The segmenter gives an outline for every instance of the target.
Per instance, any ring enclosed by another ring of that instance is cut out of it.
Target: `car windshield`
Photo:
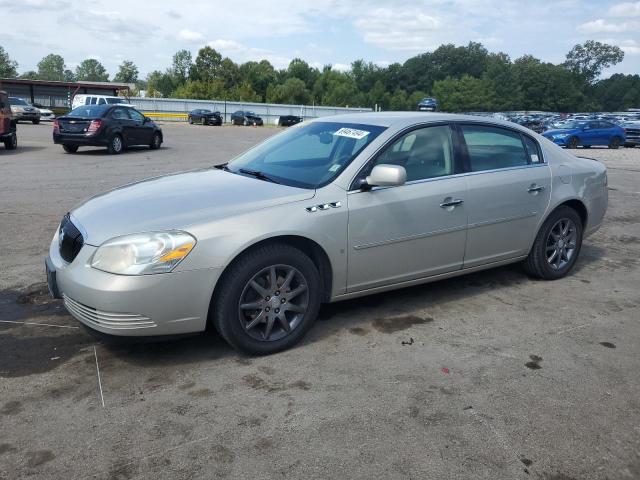
[[[120,98],[106,98],[106,102],[109,104],[125,104],[128,102],[124,99]]]
[[[24,100],[20,98],[10,97],[10,105],[29,106],[29,104]]]
[[[211,113],[211,111],[206,109],[204,109],[200,111],[202,114],[206,114]]]
[[[242,174],[252,174],[257,177],[256,172],[279,183],[304,188],[314,189],[325,185],[331,181],[370,143],[386,129],[383,127],[370,125],[336,122],[315,122],[307,124],[301,124],[271,138],[232,160],[227,167],[231,172]]]
[[[258,116],[255,113],[255,112],[248,111],[244,113],[246,114],[244,115],[249,116]]]
[[[67,116],[75,117],[92,118],[101,118],[109,107],[110,106],[104,105],[84,105],[74,109],[67,114]]]

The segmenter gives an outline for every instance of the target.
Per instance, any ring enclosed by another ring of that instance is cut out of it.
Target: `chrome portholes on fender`
[[[340,201],[336,201],[334,202],[326,203],[312,206],[306,207],[306,211],[310,213],[315,213],[315,212],[328,210],[332,208],[340,208],[342,205]]]

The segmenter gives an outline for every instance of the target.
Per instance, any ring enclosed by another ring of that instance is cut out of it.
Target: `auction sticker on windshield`
[[[370,132],[362,130],[355,129],[349,128],[342,128],[334,133],[334,135],[352,138],[359,140],[367,136]]]

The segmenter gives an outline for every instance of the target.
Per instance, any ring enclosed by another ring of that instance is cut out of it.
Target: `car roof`
[[[421,123],[444,122],[450,122],[454,121],[493,124],[514,129],[514,128],[528,132],[528,129],[521,127],[511,122],[502,120],[492,117],[482,117],[470,115],[438,113],[438,112],[429,113],[421,112],[367,112],[365,113],[353,113],[322,117],[312,120],[320,122],[335,122],[346,123],[367,124],[386,127],[402,128]]]

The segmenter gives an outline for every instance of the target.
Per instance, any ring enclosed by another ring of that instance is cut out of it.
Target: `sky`
[[[481,42],[491,51],[503,51],[515,59],[525,54],[531,54],[545,61],[560,63],[573,45],[592,39],[620,46],[626,54],[623,62],[603,73],[605,77],[613,73],[640,74],[640,1],[576,0],[263,0],[208,1],[204,0],[158,0],[152,1],[94,0],[90,2],[66,0],[0,0],[4,23],[14,27],[0,29],[0,44],[19,65],[18,71],[36,70],[40,59],[50,53],[61,54],[72,71],[84,58],[97,58],[113,76],[122,60],[131,60],[138,66],[142,78],[152,70],[163,70],[171,64],[172,54],[181,49],[189,49],[195,57],[199,48],[209,45],[238,63],[253,60],[267,59],[277,68],[284,68],[292,58],[300,57],[318,68],[329,63],[338,69],[347,69],[352,61],[360,58],[384,66],[436,48],[445,43],[464,45],[470,41]]]

